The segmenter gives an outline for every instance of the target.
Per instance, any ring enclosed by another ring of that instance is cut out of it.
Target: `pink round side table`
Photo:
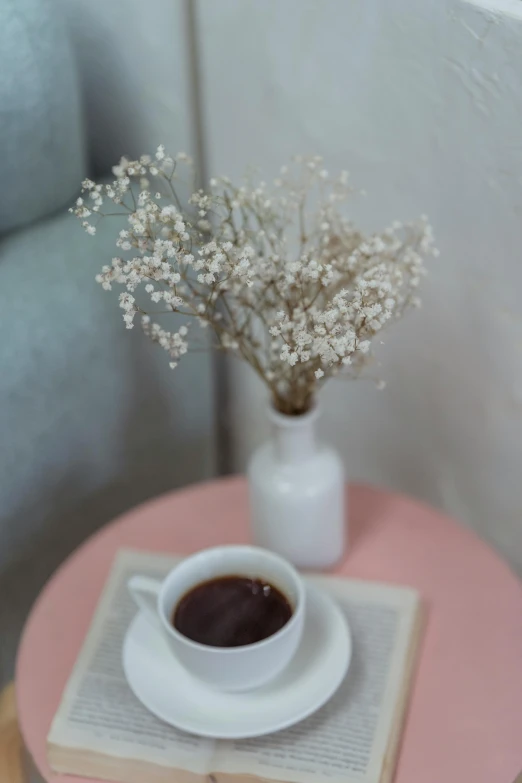
[[[522,768],[522,584],[496,554],[476,536],[435,511],[406,498],[368,487],[356,486],[350,489],[350,545],[348,556],[338,570],[343,575],[410,585],[419,589],[427,605],[427,625],[397,769],[396,783],[511,783]],[[65,684],[79,650],[116,551],[121,547],[184,553],[220,543],[247,541],[247,493],[245,480],[236,478],[204,484],[162,496],[125,514],[92,537],[63,564],[40,595],[27,622],[18,655],[16,681],[21,730],[28,749],[44,778],[51,783],[87,783],[85,778],[54,776],[46,762],[46,736]]]

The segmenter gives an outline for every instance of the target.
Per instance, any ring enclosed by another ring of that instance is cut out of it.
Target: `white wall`
[[[367,383],[331,385],[324,395],[324,434],[342,450],[349,477],[385,484],[421,497],[472,524],[522,567],[522,326],[521,314],[522,266],[522,21],[512,17],[497,17],[468,3],[440,0],[285,0],[198,0],[199,35],[202,55],[204,126],[210,173],[239,174],[250,161],[273,173],[294,152],[323,153],[330,168],[350,168],[355,182],[368,191],[368,198],[354,208],[355,217],[366,227],[379,227],[393,218],[408,219],[426,211],[433,221],[441,252],[424,287],[424,308],[390,333],[380,354],[388,389],[380,393]],[[267,430],[260,401],[265,396],[250,373],[234,367],[232,382],[236,461],[239,468]]]

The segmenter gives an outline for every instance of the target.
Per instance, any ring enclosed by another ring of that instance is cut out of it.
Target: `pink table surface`
[[[397,768],[396,783],[511,783],[522,768],[522,585],[501,559],[482,540],[441,514],[410,499],[363,486],[350,487],[350,547],[338,573],[348,576],[411,585],[419,589],[427,605],[427,625]],[[44,778],[51,783],[85,783],[86,779],[52,774],[46,762],[46,736],[65,684],[81,646],[116,551],[123,546],[185,554],[206,546],[247,541],[247,494],[245,480],[236,478],[200,485],[165,495],[130,511],[92,537],[65,562],[43,590],[28,619],[19,650],[16,679],[21,730],[27,746]]]

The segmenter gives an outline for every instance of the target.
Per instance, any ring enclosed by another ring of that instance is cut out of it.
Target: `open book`
[[[217,783],[229,783],[232,776],[291,783],[387,783],[392,780],[421,625],[419,600],[415,591],[407,588],[321,576],[306,577],[332,594],[348,617],[353,639],[353,656],[346,679],[334,697],[320,711],[293,727],[262,738],[236,741],[215,741],[192,736],[172,728],[149,713],[133,695],[125,679],[121,659],[124,635],[137,610],[125,587],[130,576],[137,573],[162,578],[179,558],[123,549],[118,553],[80,654],[68,682],[48,737],[48,759],[53,771],[128,783],[203,783],[209,776]]]

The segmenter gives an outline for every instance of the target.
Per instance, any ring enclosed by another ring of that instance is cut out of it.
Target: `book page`
[[[138,573],[161,579],[180,558],[129,551],[121,551],[117,556],[79,657],[67,685],[48,737],[51,765],[57,769],[53,747],[91,751],[98,754],[186,770],[199,775],[207,775],[215,743],[209,740],[188,735],[164,723],[148,712],[131,692],[124,675],[122,663],[122,647],[125,634],[137,610],[126,586],[129,578]]]
[[[352,634],[353,656],[346,679],[337,693],[321,710],[297,725],[279,733],[256,739],[218,743],[213,772],[221,782],[229,775],[248,774],[263,779],[283,781],[290,783],[316,783],[323,780],[332,783],[380,783],[385,765],[390,766],[387,754],[396,751],[390,745],[390,738],[399,737],[394,722],[398,720],[397,709],[400,704],[409,662],[408,649],[416,620],[418,600],[413,590],[324,577],[312,577],[316,584],[334,595],[347,617]]]

